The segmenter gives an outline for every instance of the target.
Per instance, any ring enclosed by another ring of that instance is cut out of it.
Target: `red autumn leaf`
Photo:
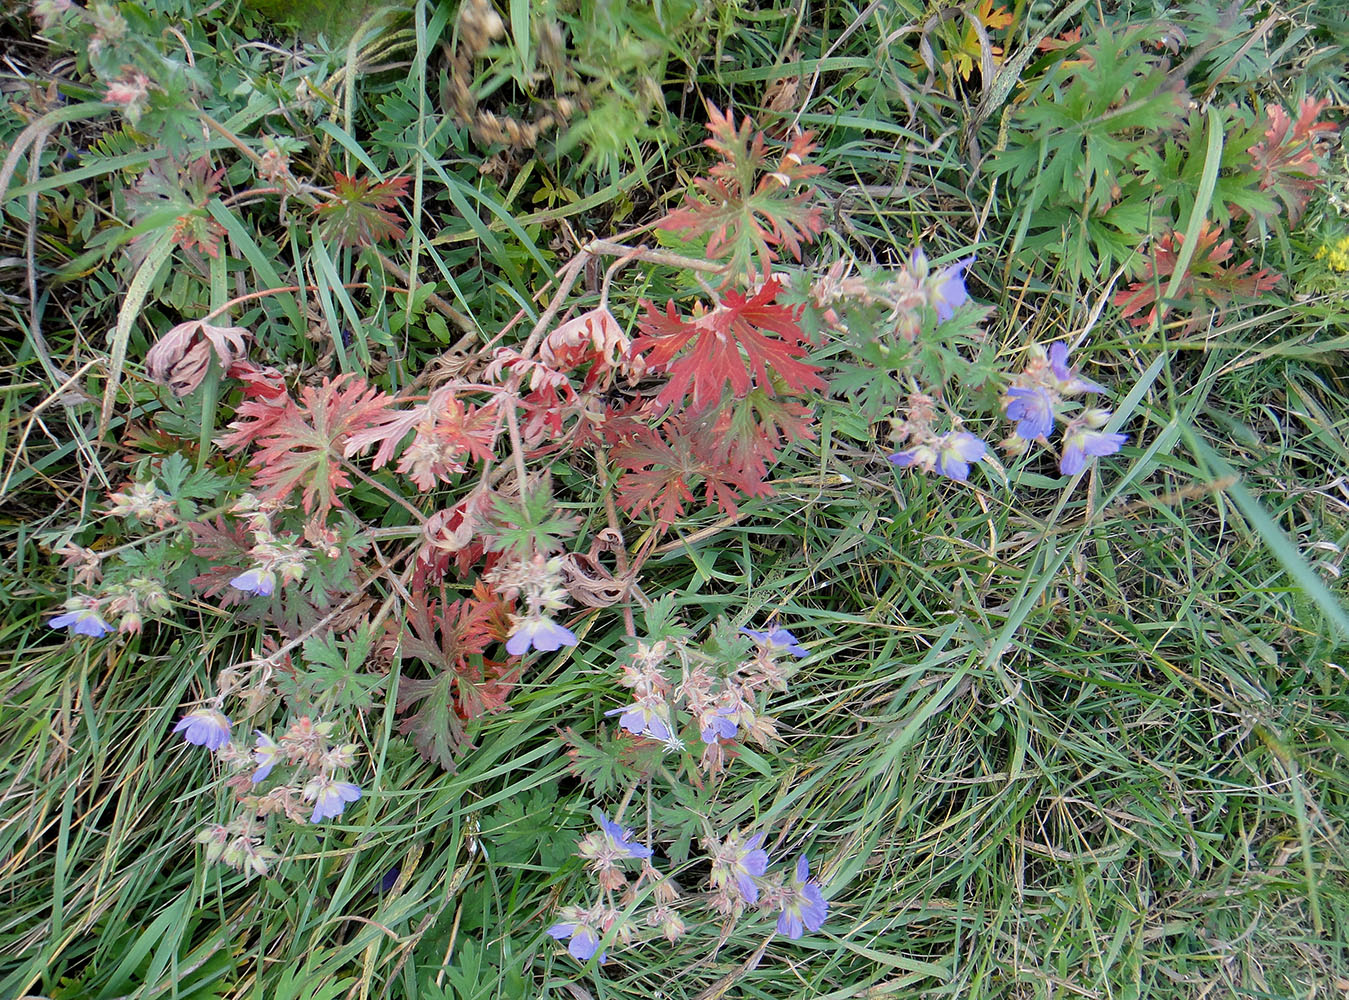
[[[464,722],[507,709],[507,698],[519,679],[519,664],[506,664],[486,659],[482,654],[488,644],[505,636],[505,606],[480,584],[469,599],[452,602],[430,598],[426,591],[413,591],[406,622],[391,633],[384,646],[391,652],[394,646],[405,656],[425,663],[434,674],[430,679],[400,678],[396,710],[402,714],[417,705],[417,711],[400,724],[400,733],[411,734],[422,755],[452,770],[456,753],[469,744]]]
[[[648,510],[663,529],[684,513],[684,504],[697,502],[691,488],[701,480],[706,504],[715,505],[729,517],[738,514],[738,501],[747,496],[769,496],[774,492],[754,470],[733,464],[725,456],[717,454],[717,444],[707,436],[685,431],[675,424],[668,438],[653,430],[641,439],[623,442],[612,450],[612,459],[627,471],[620,478],[618,485],[618,504],[633,514]]]
[[[193,522],[186,524],[193,538],[192,554],[207,560],[210,565],[206,571],[192,579],[191,584],[207,597],[219,597],[224,607],[244,600],[243,593],[230,586],[230,580],[239,574],[241,567],[249,565],[254,542],[247,528],[242,524],[229,522],[222,516],[218,516],[212,521]]]
[[[1269,191],[1287,206],[1289,223],[1296,224],[1319,185],[1324,156],[1322,134],[1331,135],[1338,130],[1334,123],[1316,121],[1317,116],[1331,103],[1329,97],[1318,101],[1306,97],[1300,104],[1296,121],[1292,121],[1286,111],[1279,105],[1270,105],[1267,110],[1268,125],[1263,138],[1250,147],[1254,170],[1260,175],[1260,190]]]
[[[226,231],[206,210],[207,201],[219,191],[226,172],[223,167],[212,171],[207,157],[201,157],[185,165],[169,160],[152,163],[140,177],[127,198],[127,206],[133,220],[140,222],[169,210],[177,214],[171,229],[171,236],[177,245],[186,250],[198,249],[212,258],[219,256],[219,241]]]
[[[303,506],[306,513],[313,511],[321,518],[333,507],[343,506],[337,492],[352,485],[341,463],[353,433],[389,420],[391,397],[368,386],[363,378],[345,375],[335,380],[325,379],[321,387],[304,386],[298,405],[289,395],[276,399],[244,400],[236,410],[236,419],[228,426],[233,430],[217,441],[223,447],[236,451],[253,450],[248,464],[255,469],[254,482],[264,499],[285,500],[297,489],[303,490]]]
[[[1206,222],[1196,242],[1195,252],[1177,291],[1177,298],[1194,298],[1224,305],[1234,297],[1254,297],[1275,287],[1281,279],[1280,275],[1263,268],[1254,273],[1248,273],[1254,263],[1249,259],[1233,264],[1228,263],[1233,254],[1234,238],[1220,240],[1221,232],[1216,225]],[[1136,329],[1151,324],[1156,316],[1156,301],[1159,291],[1164,292],[1175,269],[1184,241],[1184,234],[1174,231],[1158,239],[1151,261],[1146,266],[1141,279],[1115,295],[1114,304]],[[1197,312],[1191,322],[1191,329],[1201,321]],[[1143,309],[1150,306],[1147,314],[1139,315]]]
[[[378,182],[370,178],[358,179],[336,172],[331,200],[315,208],[322,236],[344,246],[369,246],[383,239],[400,239],[404,234],[403,222],[392,210],[404,194],[412,178],[400,177]]]
[[[778,255],[774,248],[783,247],[799,261],[802,243],[809,242],[825,228],[821,206],[813,203],[814,189],[802,186],[825,169],[806,160],[815,147],[809,134],[797,136],[776,164],[771,163],[762,133],[754,133],[748,117],[737,130],[732,110],[724,115],[709,102],[709,130],[713,135],[703,143],[723,158],[708,171],[709,177],[694,180],[695,194],[686,195],[683,205],[658,223],[662,228],[682,232],[685,239],[708,234],[707,258],[726,257],[728,278],[767,272]]]
[[[464,459],[486,460],[491,458],[496,422],[495,408],[492,404],[482,407],[466,406],[458,400],[453,387],[444,387],[432,393],[425,403],[403,410],[389,410],[378,416],[367,428],[353,432],[345,443],[344,456],[349,457],[379,443],[372,466],[377,469],[391,461],[399,443],[413,430],[417,433],[399,459],[398,472],[409,476],[419,489],[429,492],[438,482],[450,482],[454,476],[465,471]]]
[[[757,389],[742,400],[727,403],[717,410],[698,419],[687,432],[708,443],[707,452],[716,463],[726,467],[744,469],[747,475],[762,479],[767,475],[767,466],[777,459],[777,450],[787,443],[815,438],[810,425],[812,413],[806,406],[791,400],[776,399]]]
[[[680,404],[692,388],[694,408],[702,409],[718,402],[728,382],[734,398],[743,398],[754,385],[772,395],[774,387],[770,369],[793,391],[822,390],[826,386],[816,373],[819,369],[800,360],[806,353],[798,320],[801,309],[773,304],[782,285],[774,278],[763,285],[751,298],[729,290],[716,308],[687,322],[681,319],[671,301],[662,315],[652,303],[643,301],[647,311],[640,325],[642,333],[634,345],[635,352],[649,351],[644,357],[648,371],[667,371],[671,379],[656,399],[665,405]]]

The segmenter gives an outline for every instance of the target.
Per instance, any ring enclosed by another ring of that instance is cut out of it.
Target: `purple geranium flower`
[[[1049,436],[1054,426],[1054,399],[1046,388],[1011,387],[1007,392],[1008,400],[1005,410],[1008,419],[1018,421],[1015,434],[1028,441]]]
[[[600,827],[607,840],[612,853],[617,856],[640,859],[649,859],[652,855],[652,849],[644,846],[632,839],[632,832],[601,814],[600,819]]]
[[[950,319],[954,314],[955,309],[970,300],[964,281],[965,272],[975,259],[972,255],[935,273],[928,280],[928,293],[929,301],[936,311],[940,322],[944,322]]]
[[[574,633],[568,629],[546,618],[540,617],[521,618],[506,644],[507,651],[512,655],[521,655],[531,648],[545,652],[553,652],[564,646],[576,646],[578,641]]]
[[[937,458],[936,453],[932,448],[926,445],[919,445],[888,456],[890,462],[901,468],[907,468],[915,465],[925,469],[930,469],[935,463]]]
[[[564,908],[564,913],[576,912],[577,919],[557,922],[548,928],[547,933],[552,937],[559,940],[569,938],[568,951],[578,962],[587,962],[595,955],[599,948],[600,937],[596,929],[582,919],[582,915],[573,907]],[[607,957],[604,952],[599,952],[599,960],[602,964]]]
[[[320,775],[311,780],[304,788],[303,793],[305,800],[315,802],[315,807],[310,819],[310,823],[317,823],[324,819],[336,818],[342,814],[347,804],[358,800],[362,794],[360,788],[353,783],[336,781],[326,775]]]
[[[236,576],[229,581],[232,587],[256,596],[269,597],[274,593],[276,584],[276,577],[273,571],[255,567]]]
[[[712,864],[711,881],[714,887],[734,882],[743,900],[751,904],[758,903],[759,889],[755,879],[763,876],[769,863],[768,855],[761,846],[765,836],[759,832],[741,844],[735,836],[729,837],[717,851]]]
[[[701,718],[700,735],[703,742],[708,745],[715,743],[720,739],[731,739],[735,737],[739,729],[733,718],[736,713],[733,708],[719,707],[703,713]]]
[[[672,735],[664,716],[668,709],[663,700],[652,695],[638,700],[635,704],[607,711],[606,716],[620,714],[619,725],[634,736],[648,736],[659,741],[668,741]]]
[[[777,923],[777,931],[794,940],[799,939],[807,929],[813,932],[819,931],[827,916],[828,904],[823,898],[819,885],[809,879],[809,861],[803,854],[797,861],[795,877],[787,888],[789,894],[783,903],[783,908]]]
[[[259,765],[251,777],[251,781],[255,784],[264,781],[269,775],[274,766],[279,762],[283,755],[283,749],[267,735],[259,730],[255,730],[256,744],[253,754],[255,762]]]
[[[205,747],[210,750],[215,751],[226,745],[230,739],[230,720],[217,709],[205,708],[198,708],[184,716],[173,730],[174,734],[182,733],[185,740],[191,744]]]
[[[85,608],[68,612],[52,619],[48,623],[51,628],[59,629],[68,627],[71,633],[100,638],[114,631],[113,627],[92,608]]]
[[[940,474],[961,482],[966,481],[970,468],[969,463],[984,458],[988,448],[981,439],[971,433],[962,431],[949,433],[943,438],[937,454],[935,469]]]
[[[1068,362],[1069,352],[1066,344],[1060,341],[1051,344],[1048,353],[1051,370],[1060,384],[1059,387],[1062,392],[1071,394],[1083,392],[1100,393],[1105,391],[1104,387],[1080,376],[1075,369],[1070,367]]]
[[[742,627],[739,631],[745,635],[764,645],[783,650],[799,658],[809,656],[809,651],[804,648],[790,631],[780,628],[776,628],[770,631],[757,631]]]
[[[1117,453],[1129,437],[1124,433],[1110,433],[1083,426],[1077,426],[1065,431],[1063,449],[1059,467],[1062,475],[1074,475],[1082,471],[1086,464],[1088,457],[1100,457]]]

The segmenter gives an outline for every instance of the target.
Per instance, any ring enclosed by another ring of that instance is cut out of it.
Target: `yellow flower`
[[[1349,271],[1349,235],[1341,238],[1332,244],[1322,246],[1315,255],[1316,259],[1328,258],[1327,262],[1329,267],[1333,270],[1342,272]]]

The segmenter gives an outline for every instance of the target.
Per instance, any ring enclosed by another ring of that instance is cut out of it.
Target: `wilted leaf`
[[[244,357],[251,332],[241,327],[218,327],[199,319],[176,325],[164,334],[146,354],[146,370],[151,379],[170,388],[178,398],[189,394],[200,385],[209,369],[211,351],[216,354],[222,374]]]

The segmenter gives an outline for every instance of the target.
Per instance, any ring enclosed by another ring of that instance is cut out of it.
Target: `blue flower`
[[[642,859],[649,859],[652,855],[652,849],[644,846],[632,839],[632,832],[601,814],[600,819],[600,826],[611,850],[615,856]]]
[[[728,885],[733,882],[745,902],[753,904],[759,900],[759,889],[755,878],[763,877],[769,862],[768,856],[761,846],[765,835],[761,833],[752,836],[742,844],[735,835],[730,837],[718,848],[713,860],[710,881],[714,887]]]
[[[809,651],[799,644],[798,640],[790,631],[780,628],[776,628],[770,631],[757,631],[742,627],[739,631],[743,634],[762,644],[775,649],[781,649],[799,658],[809,656]]]
[[[1062,475],[1074,475],[1084,470],[1088,457],[1100,457],[1117,453],[1129,437],[1124,433],[1108,433],[1081,425],[1072,427],[1065,431],[1061,458],[1059,466]]]
[[[276,582],[275,573],[270,570],[255,567],[236,576],[230,580],[230,584],[237,589],[258,596],[269,597],[274,593]]]
[[[1048,436],[1053,431],[1055,414],[1054,399],[1046,388],[1011,387],[1007,392],[1008,400],[1005,410],[1008,419],[1018,421],[1015,434],[1028,441]]]
[[[48,623],[51,628],[59,629],[69,627],[71,633],[100,638],[114,631],[113,627],[92,608],[85,608],[65,613],[52,619]]]
[[[305,800],[315,802],[315,807],[310,819],[310,823],[317,823],[324,819],[335,818],[342,814],[347,804],[358,800],[363,794],[357,785],[347,782],[338,782],[326,775],[320,775],[311,780],[304,788],[303,793]]]
[[[1079,376],[1075,368],[1070,367],[1068,362],[1069,352],[1066,344],[1060,341],[1051,344],[1048,353],[1051,370],[1059,383],[1060,391],[1069,394],[1084,392],[1097,393],[1106,392],[1103,386]]]
[[[715,743],[720,739],[731,739],[735,737],[738,731],[738,726],[734,720],[735,710],[730,708],[719,707],[703,713],[701,718],[700,735],[703,742],[708,745]]]
[[[663,700],[656,697],[643,697],[632,705],[606,711],[605,716],[620,714],[619,725],[634,736],[648,736],[661,741],[668,741],[671,736],[671,731],[663,716],[668,710]]]
[[[936,462],[937,457],[936,452],[928,445],[919,445],[888,456],[890,462],[901,468],[906,468],[916,465],[925,470],[930,470]]]
[[[576,646],[578,641],[574,633],[550,620],[542,617],[526,617],[519,620],[506,645],[507,651],[512,655],[521,655],[531,648],[545,652],[553,652],[564,646]]]
[[[255,762],[259,765],[251,777],[251,781],[255,784],[262,782],[267,778],[275,765],[279,762],[283,755],[283,749],[267,735],[259,730],[255,730],[256,744],[253,754]]]
[[[173,730],[174,734],[182,733],[186,742],[215,751],[226,745],[230,739],[230,720],[217,709],[198,708],[184,716]]]
[[[968,475],[970,467],[969,463],[984,458],[988,448],[983,441],[970,432],[950,432],[942,439],[936,458],[935,469],[938,473],[958,481],[964,482]]]
[[[548,928],[547,933],[552,937],[559,940],[569,937],[568,951],[576,960],[583,963],[588,961],[595,955],[599,948],[600,937],[595,928],[585,921],[581,912],[574,907],[568,907],[562,912],[566,915],[575,915],[576,919],[558,922]],[[602,964],[607,957],[604,952],[599,952],[599,960]]]
[[[936,311],[940,322],[944,322],[950,319],[954,314],[955,309],[970,299],[964,283],[965,272],[975,259],[972,255],[955,263],[932,275],[928,280],[928,293],[929,301]]]
[[[820,929],[827,918],[828,904],[823,898],[819,885],[809,879],[809,861],[803,854],[797,861],[795,877],[787,888],[788,895],[783,903],[783,908],[777,923],[777,930],[792,940],[799,939],[807,929],[814,933]]]

